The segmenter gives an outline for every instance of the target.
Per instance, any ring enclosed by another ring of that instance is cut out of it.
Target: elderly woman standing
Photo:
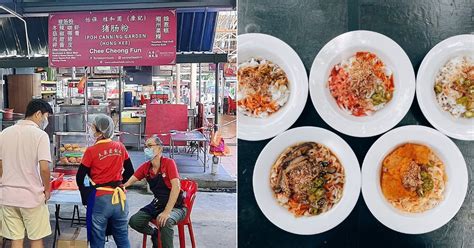
[[[110,140],[114,132],[114,124],[112,119],[108,116],[102,114],[96,116],[92,123],[90,133],[96,141],[94,145],[89,147],[85,152],[76,177],[77,184],[81,192],[83,203],[87,203],[87,220],[88,238],[91,247],[96,248],[104,247],[105,243],[106,230],[108,230],[113,237],[118,248],[130,248],[130,243],[128,237],[128,214],[129,210],[124,191],[122,181],[128,179],[133,173],[133,168],[128,154],[126,149],[122,143]],[[91,181],[92,187],[85,187],[84,183],[84,179],[87,174]]]
[[[181,190],[179,176],[175,161],[162,156],[163,149],[161,140],[155,136],[150,138],[146,142],[146,147],[144,151],[147,161],[139,167],[133,176],[123,185],[127,187],[140,180],[146,178],[148,184],[154,195],[153,201],[149,204],[141,209],[131,217],[129,225],[137,231],[151,236],[153,247],[157,247],[157,234],[158,230],[150,227],[148,223],[155,218],[160,227],[161,239],[163,248],[169,248],[173,247],[173,226],[186,217],[186,209],[183,205],[183,196]]]

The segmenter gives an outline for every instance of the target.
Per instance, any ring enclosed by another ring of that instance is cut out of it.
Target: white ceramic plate
[[[439,43],[429,51],[423,60],[418,72],[416,90],[417,100],[424,115],[431,124],[437,129],[450,137],[462,140],[474,140],[474,118],[469,119],[463,118],[455,118],[448,112],[443,110],[437,102],[434,90],[435,78],[440,68],[446,64],[452,58],[462,55],[469,55],[474,58],[474,35],[467,34],[465,35],[460,35],[448,38]]]
[[[354,153],[348,144],[336,134],[324,129],[315,127],[299,127],[287,131],[279,135],[270,141],[261,152],[258,158],[254,169],[253,178],[253,187],[256,200],[261,210],[264,214],[273,224],[286,231],[297,234],[305,235],[309,235],[321,233],[331,229],[339,224],[350,214],[357,202],[360,192],[361,177],[359,164]],[[300,142],[305,142],[308,141],[316,142],[327,146],[338,158],[345,170],[345,183],[342,198],[333,208],[326,212],[316,216],[295,218],[293,214],[279,204],[274,196],[270,186],[270,172],[273,164],[281,153],[288,147]]]
[[[391,39],[379,33],[368,31],[351,31],[338,36],[327,43],[321,50],[316,57],[312,66],[309,80],[310,94],[313,104],[319,114],[328,125],[341,132],[348,135],[358,137],[368,137],[377,135],[387,131],[399,123],[408,111],[412,103],[415,92],[415,76],[412,65],[408,57],[402,48],[395,42]],[[395,88],[392,100],[383,108],[377,111],[370,116],[357,117],[345,112],[339,108],[335,100],[330,93],[328,86],[328,80],[330,72],[334,66],[342,61],[351,57],[358,51],[368,51],[376,54],[393,73]]]
[[[307,100],[308,90],[308,80],[305,68],[300,58],[292,48],[279,39],[269,35],[254,33],[238,35],[238,55],[239,64],[253,58],[261,58],[269,60],[278,65],[284,70],[287,75],[289,81],[290,95],[288,102],[280,109],[275,113],[265,118],[255,118],[244,115],[238,111],[238,134],[240,139],[248,140],[252,141],[268,139],[273,137],[285,131],[295,122],[302,112]]]
[[[468,178],[466,164],[462,155],[455,143],[437,130],[423,126],[404,126],[390,131],[379,138],[371,147],[365,157],[362,168],[362,194],[367,205],[372,214],[383,224],[389,228],[402,233],[413,234],[420,234],[432,231],[441,227],[450,221],[455,215],[462,205],[467,192]],[[429,146],[439,157],[445,163],[445,171],[447,175],[447,182],[444,194],[444,200],[437,206],[427,211],[420,213],[408,213],[400,211],[391,205],[385,198],[381,190],[380,181],[381,166],[384,158],[397,147],[406,143],[415,143]]]

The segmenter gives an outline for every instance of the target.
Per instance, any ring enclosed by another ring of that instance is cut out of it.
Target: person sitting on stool
[[[185,218],[187,210],[183,203],[183,196],[180,185],[179,175],[175,161],[162,156],[163,147],[161,141],[157,136],[153,136],[146,141],[144,153],[148,162],[143,163],[123,186],[126,188],[145,177],[154,196],[153,201],[149,204],[141,209],[130,218],[129,225],[135,230],[144,234],[150,235],[154,247],[158,247],[157,233],[158,229],[150,227],[148,223],[155,218],[160,228],[162,247],[167,248],[173,248],[173,243],[174,225]]]

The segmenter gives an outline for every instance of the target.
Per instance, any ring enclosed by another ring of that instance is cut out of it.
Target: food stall
[[[72,68],[59,68],[57,74],[57,89],[55,105],[57,106],[56,111],[58,117],[56,120],[56,131],[63,132],[75,132],[86,131],[85,116],[87,114],[89,118],[93,118],[95,114],[103,114],[110,115],[118,106],[118,100],[119,92],[118,88],[119,74],[111,74],[118,70],[118,67],[100,67],[99,71],[96,66],[89,69],[85,67],[74,67]],[[82,83],[84,88],[87,80],[87,92],[80,90],[78,85]],[[96,74],[99,72],[103,74]]]
[[[110,115],[110,110],[108,102],[104,102],[99,105],[95,102],[97,94],[94,85],[88,82],[87,77],[88,70],[84,68],[81,79],[75,79],[76,68],[72,68],[72,79],[65,74],[63,79],[58,81],[58,95],[56,99],[55,113],[54,118],[55,128],[53,137],[54,159],[54,171],[69,174],[74,174],[81,162],[83,154],[88,146],[92,145],[92,141],[89,139],[88,124],[95,115],[100,113]],[[105,95],[102,100],[106,100],[108,95]]]
[[[27,20],[29,26],[35,19],[33,33],[38,35],[39,40],[30,39],[35,56],[28,56],[9,59],[0,59],[0,67],[25,67],[36,68],[41,75],[41,95],[53,104],[55,115],[47,131],[55,135],[51,140],[56,142],[55,147],[57,160],[61,160],[61,154],[57,151],[66,144],[77,144],[66,140],[65,136],[87,132],[87,122],[97,113],[104,113],[112,116],[117,124],[117,132],[124,130],[128,133],[121,133],[122,142],[135,146],[143,135],[146,128],[146,105],[155,99],[159,103],[176,103],[178,93],[177,88],[181,81],[191,83],[190,79],[176,80],[179,73],[172,74],[176,64],[215,64],[227,62],[227,54],[216,54],[211,52],[213,47],[213,36],[203,35],[203,32],[215,33],[215,20],[217,12],[213,10],[198,10],[200,16],[206,18],[193,20],[198,15],[191,11],[177,13],[183,21],[176,33],[172,33],[172,23],[169,18],[138,20],[139,14],[135,16],[134,23],[130,23],[127,30],[118,29],[119,33],[126,32],[150,32],[149,39],[162,38],[155,41],[165,43],[166,37],[174,37],[172,42],[168,42],[160,50],[164,56],[152,52],[148,53],[149,45],[133,36],[127,41],[138,45],[132,50],[127,46],[128,50],[114,49],[114,46],[102,46],[105,50],[100,52],[98,40],[94,40],[94,44],[83,35],[84,30],[92,30],[97,35],[113,33],[109,25],[109,30],[101,30],[105,16],[100,16],[101,12],[85,12],[81,13],[53,14],[49,17],[40,17]],[[150,79],[153,89],[147,89],[150,85],[132,85],[138,81],[126,82],[128,74],[124,67],[138,67],[142,65],[160,67],[160,71],[169,73],[165,81]],[[129,86],[135,88],[131,107],[125,106],[124,91],[130,91]],[[193,129],[198,110],[192,109],[188,111],[188,127]],[[78,85],[83,77],[87,77],[86,92],[79,94]],[[213,84],[221,79],[219,70],[209,72],[216,76],[208,79],[208,83]],[[206,26],[206,30],[196,31],[193,38],[189,33],[193,26]],[[74,51],[77,56],[65,56],[61,50]],[[36,30],[44,30],[49,24],[50,28],[47,36]],[[46,52],[36,48],[50,46]],[[123,55],[127,50],[130,56],[125,59]],[[105,61],[103,54],[111,55]],[[16,19],[10,18],[17,27]],[[22,32],[14,28],[11,32]],[[144,13],[156,10],[143,10]],[[115,43],[120,40],[109,39]],[[140,55],[144,59],[135,59]],[[152,23],[141,24],[140,21]],[[92,55],[91,48],[96,49]],[[132,16],[131,11],[125,14]],[[150,24],[150,28],[143,27]],[[117,17],[121,14],[118,10]],[[115,17],[113,22],[118,22]]]
[[[58,94],[56,104],[57,127],[54,134],[55,160],[55,171],[70,171],[79,165],[85,148],[93,143],[88,138],[88,123],[99,113],[111,115],[116,122],[116,130],[118,134],[124,133],[123,137],[118,137],[127,145],[139,146],[144,128],[144,123],[141,119],[146,113],[135,114],[128,109],[124,109],[124,102],[129,107],[133,107],[133,103],[143,95],[143,85],[151,84],[151,65],[172,64],[176,62],[175,38],[176,40],[176,11],[171,9],[153,10],[102,12],[85,12],[69,14],[63,13],[51,14],[49,18],[49,66],[59,68],[57,72]],[[66,55],[63,51],[72,52],[75,56]],[[160,46],[160,50],[155,50],[155,46]],[[134,102],[132,93],[136,94]],[[66,32],[61,30],[71,30]]]
[[[170,11],[177,16],[176,10],[164,10],[157,16],[149,16],[142,14],[156,10],[143,10],[144,6],[176,6],[172,1],[159,3],[133,4],[129,9],[125,0],[120,4],[103,4],[101,8],[93,8],[74,9],[82,6],[74,6],[64,3],[71,9],[65,10],[62,3],[57,3],[43,9],[38,16],[25,18],[31,33],[24,36],[14,33],[14,37],[26,37],[26,44],[32,43],[31,49],[32,55],[30,59],[30,48],[18,49],[19,53],[27,51],[28,56],[15,58],[13,67],[26,67],[49,66],[55,68],[56,75],[54,79],[48,78],[43,79],[42,88],[45,97],[49,97],[54,104],[55,120],[50,122],[54,133],[53,144],[55,157],[53,162],[55,172],[51,174],[56,185],[61,179],[71,180],[61,172],[72,175],[79,164],[85,147],[91,143],[88,137],[87,122],[92,119],[94,113],[104,113],[113,115],[121,131],[141,134],[145,128],[146,107],[140,104],[124,107],[126,84],[123,80],[126,75],[123,71],[124,66],[157,65],[181,63],[189,63],[184,58],[193,58],[191,63],[201,62],[203,58],[211,63],[219,63],[227,60],[227,55],[217,56],[210,53],[205,56],[190,54],[175,54],[180,50],[178,45],[181,40],[183,44],[192,44],[186,40],[192,38],[192,25],[200,26],[203,30],[196,34],[193,43],[196,37],[201,37],[200,46],[186,51],[204,51],[211,53],[218,11],[206,9],[200,13],[201,19],[194,21],[194,13],[187,13],[193,16],[192,24],[189,29],[184,30],[185,35],[176,33],[176,20],[165,19],[164,11]],[[54,191],[48,203],[56,206],[54,241],[59,233],[60,205],[74,205],[74,214],[79,215],[78,207],[81,203],[76,191],[60,192]],[[100,39],[85,39],[84,34],[92,30],[98,35],[130,34],[131,39],[103,39],[112,43],[127,41],[125,45],[96,44],[92,55],[89,44]],[[144,96],[148,99],[158,99],[164,103],[172,101],[174,97],[173,89],[157,89],[153,94]],[[123,74],[114,79],[97,78],[103,66],[119,67]],[[80,79],[86,77],[85,92],[81,94],[77,90]],[[115,23],[102,23],[112,21],[117,23],[119,15],[127,27],[120,25],[118,31]],[[0,67],[10,66],[11,60],[0,58]],[[147,32],[147,39],[133,39],[134,36],[143,32]],[[107,16],[100,16],[101,12],[90,11],[95,9],[114,10],[119,11],[107,11]],[[180,4],[180,6],[188,6],[193,3],[202,8],[203,2]],[[159,49],[150,49],[150,45],[144,42],[154,42]],[[37,49],[46,51],[40,56],[36,56]],[[18,6],[31,5],[31,3],[18,2]],[[161,21],[161,30],[157,30],[158,24],[158,16]],[[102,25],[110,25],[108,30],[102,29]],[[19,7],[25,15],[29,10]],[[153,24],[139,23],[145,19]],[[213,3],[213,7],[219,7],[221,3]],[[51,10],[49,17],[42,15]],[[44,31],[49,24],[48,36]],[[136,126],[136,119],[140,119],[140,125]],[[109,51],[99,54],[102,48]],[[162,59],[171,57],[173,60],[166,61]],[[71,72],[62,73],[63,69]],[[91,15],[89,18],[80,15]],[[96,20],[98,25],[92,26]],[[22,41],[14,43],[22,45]],[[19,25],[4,25],[14,27]],[[64,35],[59,34],[64,29]],[[168,34],[173,39],[167,39]],[[179,36],[186,36],[182,40]],[[58,31],[55,36],[53,31]],[[58,13],[64,10],[64,14]],[[73,11],[85,11],[80,13]],[[68,56],[64,56],[67,50]],[[125,54],[127,48],[129,53]],[[65,41],[63,46],[61,41]]]

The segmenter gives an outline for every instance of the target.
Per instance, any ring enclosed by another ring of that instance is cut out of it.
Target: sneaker
[[[154,248],[158,248],[158,229],[156,228],[154,228],[153,233],[153,235],[151,235],[152,247]]]

